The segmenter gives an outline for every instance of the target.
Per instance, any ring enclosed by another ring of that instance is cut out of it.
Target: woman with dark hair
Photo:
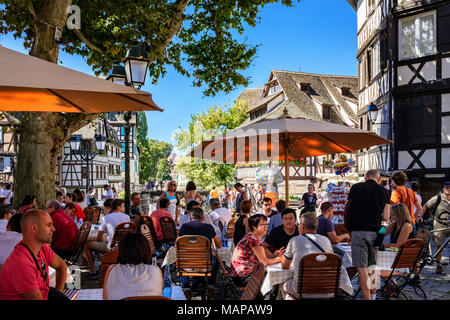
[[[196,190],[197,189],[195,184],[193,181],[189,181],[186,186],[186,190],[181,196],[179,199],[180,200],[184,198],[185,200],[185,205],[187,208],[188,203],[191,201],[198,199],[200,200],[200,207],[202,207],[205,202],[205,200],[203,198]]]
[[[87,203],[85,198],[84,191],[83,193],[79,188],[75,189],[73,193],[76,194],[77,198],[76,204],[80,206],[83,210],[84,209],[87,207]]]
[[[244,286],[248,280],[256,263],[261,262],[266,266],[278,263],[281,261],[281,256],[286,252],[284,248],[275,251],[271,257],[267,256],[261,241],[260,239],[266,234],[268,225],[266,216],[262,214],[256,214],[248,218],[248,224],[250,231],[239,242],[234,250],[231,262],[231,275],[237,286]]]
[[[23,201],[22,202],[20,207],[17,213],[24,213],[30,210],[38,208],[37,207],[36,199],[35,195],[26,195]]]
[[[105,274],[103,290],[103,300],[119,300],[127,297],[136,296],[161,296],[163,291],[163,276],[161,270],[155,265],[151,265],[151,255],[148,242],[144,236],[138,232],[130,232],[123,237],[119,244],[117,264],[110,266]]]
[[[83,208],[78,204],[80,203],[78,194],[80,194],[81,199],[85,200],[84,199],[83,195],[82,195],[80,190],[78,189],[75,189],[73,193],[70,195],[72,195],[71,198],[72,203],[76,206],[76,211],[74,217],[75,217],[75,221],[79,227],[85,221],[86,217]]]
[[[240,213],[238,214],[238,218],[236,221],[235,226],[234,237],[233,241],[235,246],[237,246],[237,245],[242,238],[250,231],[248,224],[248,219],[250,215],[250,213],[252,209],[252,202],[249,200],[243,200],[240,205]]]

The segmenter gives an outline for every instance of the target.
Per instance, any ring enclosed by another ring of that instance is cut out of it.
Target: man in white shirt
[[[5,232],[0,232],[0,269],[13,250],[17,243],[21,241],[23,237],[20,223],[23,215],[22,213],[15,213],[8,222]]]
[[[201,208],[200,203],[194,200],[191,200],[186,207],[186,213],[178,219],[178,226],[181,230],[181,226],[184,224],[192,221],[191,216],[190,214],[193,208]],[[203,223],[206,223],[211,225],[214,229],[219,238],[221,237],[221,231],[213,222],[209,214],[204,214],[203,221]]]
[[[114,198],[113,196],[113,192],[110,187],[109,185],[104,185],[104,187],[103,187],[106,192],[106,195],[102,195],[102,198],[105,200],[109,199],[113,199]]]
[[[282,257],[281,264],[282,269],[288,269],[293,266],[294,270],[294,274],[293,278],[282,285],[283,300],[288,295],[298,298],[297,290],[299,265],[302,258],[304,256],[311,253],[321,253],[319,252],[333,253],[332,245],[328,238],[318,234],[316,232],[318,225],[318,220],[315,213],[304,213],[300,218],[300,222],[298,227],[300,235],[295,237],[290,240],[286,249],[284,256]],[[303,295],[306,297],[326,298],[328,296],[318,295]]]
[[[10,218],[12,217],[13,213],[13,209],[11,206],[5,205],[1,205],[0,208],[0,232],[4,232],[6,231],[6,227]]]
[[[86,242],[84,251],[84,255],[90,266],[92,272],[96,271],[93,261],[92,251],[104,252],[108,252],[110,250],[110,246],[115,229],[119,224],[127,222],[131,222],[130,217],[124,213],[125,211],[125,204],[124,200],[120,199],[116,199],[112,201],[111,208],[111,213],[105,215],[100,224],[100,225],[96,240]]]
[[[14,195],[14,192],[12,190],[12,185],[8,183],[5,188],[7,188],[6,189],[3,196],[6,198],[6,202],[8,205],[12,205],[11,201]]]
[[[227,225],[230,220],[231,220],[232,216],[231,212],[226,208],[221,207],[219,199],[215,198],[212,198],[209,203],[212,211],[209,214],[210,217],[215,226],[221,231],[219,227],[219,221],[221,221],[223,225]]]

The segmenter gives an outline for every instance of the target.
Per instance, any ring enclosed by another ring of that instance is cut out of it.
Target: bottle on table
[[[169,264],[167,264],[165,269],[163,283],[164,283],[163,290],[163,296],[170,298],[172,297],[172,284],[170,272],[170,268]]]

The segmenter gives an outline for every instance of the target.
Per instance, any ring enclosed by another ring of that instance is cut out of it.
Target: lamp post
[[[110,73],[106,79],[116,83],[122,84],[139,89],[141,88],[145,81],[147,70],[150,60],[148,59],[146,50],[135,43],[127,52],[126,56],[123,62],[125,66],[115,63]],[[130,215],[130,149],[129,145],[130,125],[129,121],[130,121],[132,114],[129,110],[124,115],[125,124],[124,129],[125,155],[125,213]]]
[[[387,123],[375,123],[376,120],[378,116],[378,106],[376,105],[372,102],[368,107],[367,111],[368,115],[368,121],[373,124],[389,124]]]
[[[90,176],[89,163],[99,154],[103,154],[105,148],[106,142],[106,138],[100,134],[98,132],[95,136],[95,140],[82,139],[82,135],[72,135],[69,139],[72,154],[80,156],[81,160],[86,162],[87,167],[86,186],[86,194],[87,194],[90,186],[89,183],[89,174]],[[92,146],[92,142],[95,142],[95,150]]]

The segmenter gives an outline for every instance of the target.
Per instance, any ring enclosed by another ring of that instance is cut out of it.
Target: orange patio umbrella
[[[60,112],[87,113],[95,113],[129,111],[164,111],[153,102],[151,94],[131,87],[121,85],[83,73],[31,56],[8,49],[0,45],[0,111]]]
[[[304,119],[295,119],[290,117],[285,109],[283,115],[277,119],[261,121],[233,130],[210,140],[204,141],[193,149],[190,154],[191,157],[213,160],[219,162],[232,164],[262,161],[284,161],[285,167],[285,187],[286,204],[289,205],[289,174],[288,161],[296,160],[300,158],[318,156],[337,153],[350,153],[357,150],[383,144],[391,143],[391,141],[383,138],[375,133],[359,129],[327,122]]]

